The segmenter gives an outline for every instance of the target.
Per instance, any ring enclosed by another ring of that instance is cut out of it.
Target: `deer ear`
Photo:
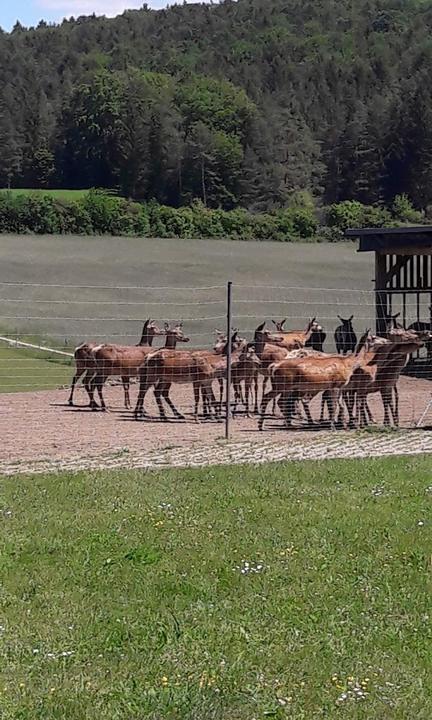
[[[266,324],[265,320],[262,324],[257,327],[255,332],[262,332],[264,329]]]
[[[393,317],[393,319],[395,319],[399,317],[400,316],[400,312],[396,313]]]
[[[285,324],[287,320],[287,318],[285,318],[281,321],[280,325],[282,329]]]
[[[343,319],[342,318],[338,313],[337,317],[342,323],[343,321]]]
[[[349,319],[349,323],[350,322],[353,320],[354,316],[355,315],[351,315]]]
[[[277,327],[278,324],[277,323],[274,319],[272,319],[272,323]]]

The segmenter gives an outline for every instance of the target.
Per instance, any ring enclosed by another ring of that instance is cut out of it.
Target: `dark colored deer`
[[[408,328],[408,330],[412,330],[416,332],[432,332],[432,306],[429,306],[430,319],[429,322],[417,321],[411,324]],[[425,345],[427,352],[427,356],[428,362],[432,360],[432,340],[426,340]]]
[[[340,354],[345,355],[349,353],[354,353],[357,345],[357,337],[353,328],[352,321],[354,316],[352,314],[347,320],[338,315],[338,319],[341,321],[341,325],[336,328],[334,335],[335,342],[337,353]]]

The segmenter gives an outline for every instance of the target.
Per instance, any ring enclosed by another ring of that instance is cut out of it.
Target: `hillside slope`
[[[198,197],[210,205],[264,207],[284,204],[294,191],[307,190],[327,202],[353,197],[365,202],[390,201],[396,193],[407,192],[418,206],[425,207],[432,199],[432,142],[432,2],[416,0],[363,0],[355,4],[346,0],[237,0],[216,5],[190,4],[159,11],[130,11],[115,19],[89,17],[27,30],[18,25],[11,34],[0,34],[0,185],[85,187],[94,184],[121,188],[127,195],[179,205]]]

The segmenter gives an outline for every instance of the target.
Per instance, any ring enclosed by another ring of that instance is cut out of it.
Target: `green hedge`
[[[395,200],[391,210],[375,206],[366,206],[356,201],[347,201],[332,205],[326,211],[323,226],[319,226],[315,209],[310,205],[292,207],[271,213],[253,214],[243,209],[228,211],[207,208],[200,202],[194,203],[191,207],[175,208],[159,205],[154,202],[139,204],[99,190],[92,190],[77,199],[70,200],[39,193],[17,194],[5,191],[0,193],[0,233],[72,234],[130,236],[167,238],[222,238],[248,240],[270,240],[286,242],[309,241],[337,242],[344,239],[343,231],[349,227],[390,226],[413,220],[423,222],[423,216],[413,208],[408,198],[401,196]]]

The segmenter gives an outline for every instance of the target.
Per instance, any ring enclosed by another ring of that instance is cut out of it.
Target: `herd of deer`
[[[97,391],[101,409],[106,409],[103,393],[104,382],[111,376],[121,376],[124,389],[125,407],[130,408],[130,381],[134,376],[139,378],[139,392],[134,414],[136,420],[145,417],[144,402],[148,389],[153,388],[161,419],[166,419],[164,401],[177,419],[185,419],[169,397],[172,384],[192,383],[194,394],[194,418],[198,422],[200,399],[204,416],[220,418],[224,392],[224,380],[227,375],[227,359],[230,354],[234,416],[240,403],[244,404],[246,415],[250,416],[251,396],[253,395],[254,413],[259,414],[258,426],[262,431],[269,402],[273,401],[273,414],[277,403],[288,427],[296,416],[304,413],[309,424],[313,424],[309,401],[322,392],[320,424],[324,421],[327,409],[330,427],[347,426],[346,410],[350,427],[362,427],[374,421],[367,402],[368,395],[380,392],[384,410],[384,425],[399,424],[398,379],[410,356],[425,344],[432,348],[432,333],[430,329],[413,327],[406,330],[397,324],[396,315],[386,317],[386,331],[381,338],[366,331],[358,342],[352,323],[353,317],[345,319],[338,316],[341,323],[334,333],[337,354],[328,354],[322,350],[327,335],[313,317],[303,331],[284,331],[286,319],[279,322],[274,321],[275,331],[267,330],[265,321],[257,327],[252,342],[240,338],[236,330],[230,339],[218,330],[213,350],[177,350],[177,343],[189,343],[181,323],[172,328],[166,323],[162,330],[150,319],[145,322],[140,342],[135,346],[86,343],[75,349],[76,372],[73,378],[69,402],[72,406],[76,382],[82,376],[92,410],[100,408],[94,398]],[[165,347],[158,349],[152,347],[156,336],[165,336]],[[219,391],[217,400],[213,388],[214,381],[218,381]],[[263,378],[261,400],[259,404],[259,377]]]

